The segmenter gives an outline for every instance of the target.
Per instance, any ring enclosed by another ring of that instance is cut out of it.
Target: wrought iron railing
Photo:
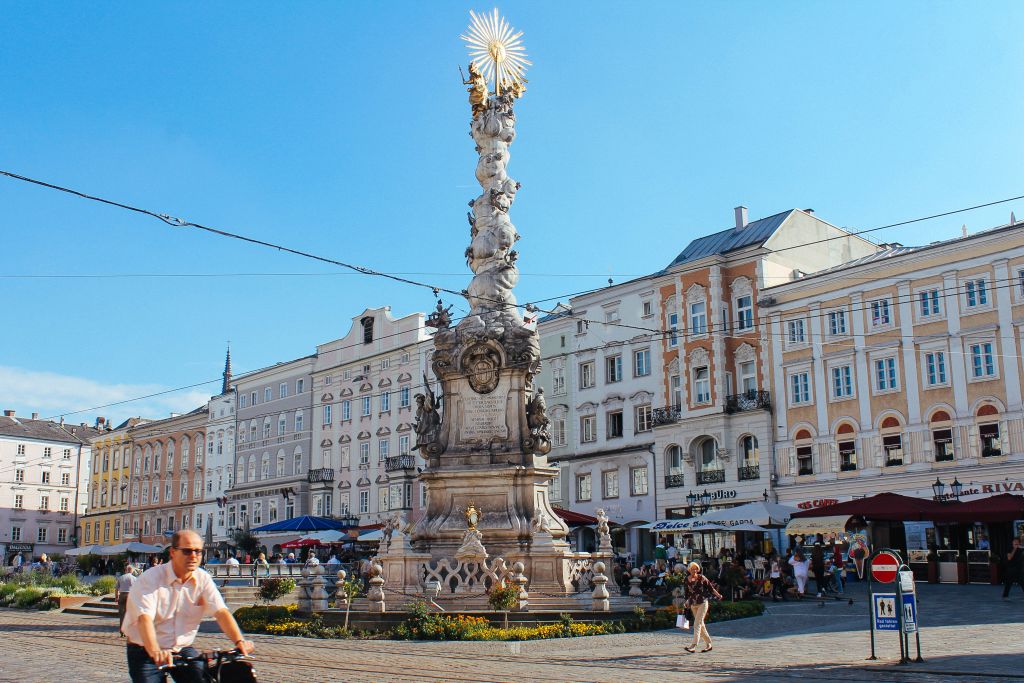
[[[411,469],[416,466],[415,455],[404,455],[385,458],[385,471],[389,472],[406,469]]]
[[[760,478],[760,470],[759,465],[750,465],[748,466],[742,466],[738,467],[738,480],[743,481],[756,480]]]
[[[335,475],[335,471],[331,468],[321,468],[317,469],[310,469],[307,474],[307,479],[309,483],[326,482],[330,482],[334,481]]]
[[[665,484],[666,488],[671,488],[682,487],[685,485],[684,480],[684,474],[669,474],[665,476]]]
[[[702,470],[697,473],[697,485],[706,484],[721,483],[725,482],[725,470]]]
[[[682,418],[682,409],[679,405],[652,409],[652,420],[653,426],[667,425],[676,423]]]
[[[766,391],[752,390],[739,394],[727,396],[724,408],[725,414],[732,414],[740,412],[755,410],[771,410],[770,392]]]

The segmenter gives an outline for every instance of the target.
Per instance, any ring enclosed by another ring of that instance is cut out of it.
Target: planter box
[[[66,595],[62,596],[48,596],[49,599],[58,609],[63,610],[70,607],[78,607],[94,599],[94,596],[82,595]]]

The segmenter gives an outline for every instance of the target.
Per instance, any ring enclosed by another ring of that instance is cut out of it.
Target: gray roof
[[[0,416],[0,435],[47,441],[88,444],[90,439],[102,433],[94,427],[70,424],[61,425],[47,420],[35,420],[4,416]]]
[[[906,246],[894,244],[881,250],[854,260],[845,262],[832,267],[811,273],[799,279],[821,275],[891,258],[918,251],[925,247],[917,246]]]
[[[561,310],[557,310],[554,312],[538,319],[538,323],[544,323],[556,320],[565,317],[570,316],[574,313],[571,308],[564,308]]]
[[[779,227],[795,210],[791,209],[777,214],[748,223],[746,227],[738,229],[734,227],[693,240],[687,246],[666,269],[688,262],[700,259],[708,256],[727,253],[745,247],[756,245],[760,246],[770,238]]]

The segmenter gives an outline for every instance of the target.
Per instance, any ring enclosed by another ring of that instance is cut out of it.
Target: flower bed
[[[103,595],[113,591],[117,580],[111,576],[101,577],[91,585],[84,584],[72,575],[54,577],[48,573],[36,571],[9,575],[0,584],[0,606],[13,607],[24,609],[53,609],[61,606],[62,598],[70,595],[89,596]]]

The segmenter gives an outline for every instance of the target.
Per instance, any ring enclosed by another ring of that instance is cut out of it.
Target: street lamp
[[[689,507],[693,508],[695,506],[698,496],[694,494],[691,489],[686,497]]]
[[[944,492],[947,485],[938,478],[932,486],[933,492],[933,499],[940,502],[947,501]],[[953,482],[950,486],[950,490],[952,498],[958,501],[963,489],[962,483],[955,478]]]
[[[353,516],[349,514],[345,514],[337,518],[341,525],[346,528],[353,527],[357,526],[359,521],[358,517]]]
[[[951,485],[951,491],[956,499],[959,500],[962,491],[963,485],[955,478],[953,483]]]
[[[702,508],[706,511],[710,506],[711,496],[706,488],[700,495],[700,500]]]
[[[933,492],[933,496],[934,500],[939,501],[942,499],[946,485],[946,484],[937,478],[935,483],[932,486]]]

